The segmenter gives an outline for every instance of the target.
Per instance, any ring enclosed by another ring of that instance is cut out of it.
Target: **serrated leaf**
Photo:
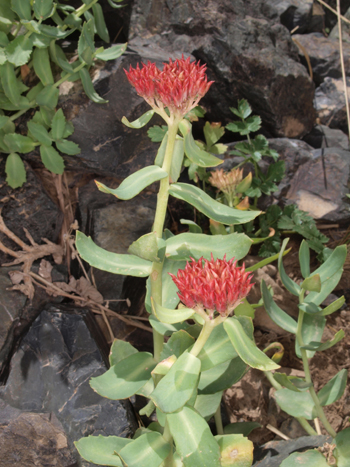
[[[11,0],[11,6],[12,10],[16,12],[20,19],[29,20],[31,20],[31,13],[32,13],[30,0]]]
[[[225,131],[224,127],[221,126],[221,123],[214,123],[206,122],[203,129],[207,147],[210,148],[224,135]]]
[[[36,98],[36,102],[39,106],[43,106],[46,107],[51,110],[54,110],[58,103],[59,91],[54,85],[47,85],[37,94]]]
[[[93,102],[98,103],[108,103],[108,101],[99,96],[95,90],[88,70],[85,66],[84,68],[79,71],[79,75],[83,85],[84,90],[86,94]]]
[[[227,319],[224,323],[224,327],[236,351],[242,360],[251,367],[266,371],[267,371],[281,367],[267,357],[246,334],[240,322],[235,316]]]
[[[86,63],[90,66],[93,60],[93,55],[95,51],[94,40],[93,42],[94,32],[94,21],[92,17],[90,20],[84,23],[79,39],[78,44],[78,54],[81,61]]]
[[[40,145],[40,153],[41,159],[46,168],[53,173],[58,174],[62,174],[64,170],[64,160],[56,150],[52,146]]]
[[[59,109],[55,114],[52,120],[51,125],[52,126],[51,133],[52,138],[56,141],[62,139],[63,137],[64,132],[66,124],[66,119],[65,117],[62,109]]]
[[[127,43],[123,44],[118,44],[110,47],[102,51],[95,54],[95,58],[106,61],[110,60],[114,60],[118,58],[125,52],[127,47]]]
[[[65,25],[70,27],[73,28],[80,28],[82,23],[82,19],[74,12],[72,12],[65,17],[64,22]]]
[[[24,164],[20,156],[16,153],[11,153],[7,158],[5,167],[6,177],[6,181],[12,189],[18,188],[22,186],[26,181],[26,172]]]
[[[42,82],[44,86],[53,85],[54,81],[51,68],[49,55],[48,48],[36,48],[33,53],[33,64],[34,70],[36,74]]]
[[[212,198],[200,189],[192,185],[181,183],[173,183],[169,189],[169,193],[176,198],[186,201],[208,217],[218,222],[229,225],[243,224],[249,222],[257,217],[260,213],[260,211],[243,211],[232,208],[212,199]]]
[[[7,97],[12,104],[18,105],[20,101],[21,95],[18,83],[13,64],[7,62],[0,66],[0,72],[1,84],[4,92]]]
[[[168,127],[164,125],[161,126],[155,125],[153,126],[147,130],[148,137],[150,138],[152,142],[162,142],[164,137],[168,131]]]
[[[33,44],[31,38],[23,35],[17,37],[10,42],[6,48],[6,54],[7,60],[11,63],[16,66],[21,66],[28,63],[33,48]]]
[[[43,20],[50,16],[51,11],[52,13],[53,4],[53,0],[34,0],[33,7],[35,15],[38,20]]]
[[[9,147],[11,152],[29,153],[30,152],[35,148],[36,144],[30,137],[24,136],[20,134],[14,133],[10,133],[12,134],[6,134],[3,139],[4,139],[4,143]]]
[[[142,116],[132,122],[129,122],[127,118],[124,116],[121,121],[125,125],[130,128],[135,129],[139,129],[143,127],[150,121],[154,114],[154,110],[150,110],[146,112],[142,115]]]
[[[61,152],[68,155],[75,155],[80,154],[81,150],[78,144],[68,140],[60,140],[55,142],[56,144],[57,149]]]
[[[28,124],[28,129],[32,136],[38,141],[43,144],[47,146],[51,146],[52,139],[44,126],[38,123],[32,122],[34,121],[29,121]]]
[[[107,187],[103,184],[96,181],[97,186],[102,192],[111,194],[115,196],[120,199],[126,200],[131,199],[141,192],[145,188],[153,183],[162,179],[168,176],[167,172],[155,165],[145,167],[127,177],[116,189],[111,189]]]
[[[96,436],[90,436],[82,438],[74,443],[80,455],[86,460],[95,464],[118,467],[123,467],[122,462],[116,453],[118,453],[123,447],[132,442],[131,439],[114,436],[109,436],[105,437],[101,435]]]

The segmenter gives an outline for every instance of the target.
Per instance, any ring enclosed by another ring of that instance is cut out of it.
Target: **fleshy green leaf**
[[[337,467],[348,467],[350,459],[350,427],[346,428],[337,434],[334,440],[336,447],[334,453],[337,460]]]
[[[74,443],[80,455],[87,461],[100,465],[108,466],[123,467],[123,465],[120,459],[116,454],[125,446],[130,443],[133,443],[131,439],[114,436],[105,437],[100,435],[98,436],[89,436],[81,439]]]
[[[198,386],[198,390],[199,394],[213,394],[228,389],[242,378],[247,371],[247,365],[238,356],[230,361],[227,361],[213,367],[208,370],[201,372],[200,379]]]
[[[84,68],[83,68],[79,71],[79,75],[83,85],[84,90],[86,94],[93,102],[101,104],[102,103],[108,103],[108,101],[99,96],[95,90],[88,70],[85,66]]]
[[[221,456],[221,466],[224,467],[251,467],[253,460],[253,453],[254,447],[252,442],[240,434],[226,434],[214,436],[220,446]]]
[[[115,365],[121,361],[129,356],[138,352],[138,350],[132,346],[129,342],[124,341],[120,339],[115,339],[112,344],[111,347],[109,357],[109,361],[111,368],[114,364]]]
[[[325,458],[319,451],[315,449],[316,450],[309,450],[305,452],[294,452],[280,464],[280,467],[323,467],[329,467],[329,465]],[[338,464],[339,467],[341,466]]]
[[[201,167],[214,167],[222,163],[222,160],[199,148],[192,136],[192,125],[188,120],[184,119],[179,123],[179,128],[184,138],[184,149],[187,157],[194,163]]]
[[[175,442],[177,451],[181,457],[184,467],[191,467],[195,466],[206,467],[221,467],[220,458],[220,449],[205,420],[191,407],[185,407],[180,411],[172,414],[168,414],[167,418],[170,430]]]
[[[161,379],[156,388],[150,396],[150,397],[158,408],[165,413],[171,413],[180,409],[188,402],[197,386],[198,382],[201,365],[199,359],[190,353],[183,353],[171,367],[167,374]]]
[[[275,372],[273,375],[274,379],[282,386],[294,392],[301,392],[302,389],[301,389],[295,385],[293,383],[293,377],[289,377],[285,374],[283,373]],[[311,383],[305,383],[305,387],[303,389],[305,389],[311,386]]]
[[[322,287],[321,282],[320,276],[319,274],[315,274],[309,277],[308,277],[302,282],[301,287],[303,289],[307,291],[314,292],[320,292]]]
[[[303,303],[298,305],[298,308],[306,313],[311,314],[321,314],[319,313],[323,310],[312,302],[310,303]]]
[[[132,467],[159,467],[169,454],[171,448],[160,433],[154,432],[146,433],[140,436],[127,445],[118,453],[125,466]]]
[[[133,255],[112,253],[101,248],[95,244],[91,238],[86,236],[81,232],[77,232],[76,241],[76,246],[80,256],[92,266],[115,274],[129,275],[139,277],[146,277],[151,273],[152,263],[143,259]]]
[[[224,433],[227,434],[241,434],[244,436],[248,436],[254,429],[263,427],[259,423],[255,422],[237,422],[225,426],[224,429]]]
[[[130,128],[137,129],[139,129],[143,127],[150,121],[154,114],[154,110],[149,110],[140,117],[132,122],[129,122],[127,118],[124,116],[121,121],[125,125]]]
[[[6,177],[6,181],[10,187],[15,188],[21,187],[26,181],[26,172],[24,164],[20,156],[16,153],[11,153],[7,158],[5,167]]]
[[[91,378],[90,383],[91,388],[102,396],[114,400],[125,399],[130,397],[143,387],[151,377],[151,373],[156,364],[151,354],[147,352],[138,352],[122,360],[112,367],[102,375],[95,378]]]
[[[100,191],[105,193],[109,193],[115,196],[120,199],[127,200],[131,199],[141,192],[145,188],[153,183],[162,179],[168,176],[167,172],[155,165],[151,166],[148,166],[132,174],[128,177],[115,189],[111,189],[99,182],[96,183]]]
[[[31,13],[32,13],[30,0],[11,0],[11,6],[12,10],[16,12],[20,19],[29,20],[31,20]]]
[[[323,316],[329,315],[338,310],[344,305],[345,301],[345,297],[343,296],[333,302],[325,308],[324,308],[320,314]]]
[[[305,345],[309,345],[313,341],[319,341],[321,340],[326,322],[326,320],[323,316],[312,314],[305,314],[303,318],[302,328],[301,332],[303,341]],[[295,350],[298,357],[301,358],[300,348],[297,339],[295,345]],[[316,352],[314,351],[307,350],[307,357],[312,358]]]
[[[58,174],[62,174],[64,170],[64,160],[56,150],[52,146],[40,145],[40,155],[43,163],[47,169],[53,173]]]
[[[299,252],[299,261],[300,265],[301,273],[304,278],[306,278],[310,276],[310,250],[308,245],[306,241],[304,240],[303,240],[300,247]]]
[[[128,253],[153,262],[159,262],[160,260],[158,256],[158,249],[157,236],[155,232],[151,232],[141,237],[130,245],[128,249]]]
[[[243,211],[229,207],[216,201],[213,199],[203,191],[195,186],[183,183],[173,183],[169,189],[169,193],[173,196],[187,202],[211,219],[224,224],[231,225],[243,224],[251,221],[257,217],[260,213],[260,211]]]
[[[235,316],[227,319],[224,323],[224,327],[231,341],[233,346],[242,360],[251,367],[266,371],[279,368],[279,366],[265,355],[246,334],[240,322]]]
[[[78,42],[78,54],[81,61],[86,63],[89,67],[93,61],[93,55],[95,51],[94,40],[93,41],[95,28],[94,25],[94,19],[91,17],[88,21],[84,23],[81,32]]]
[[[244,234],[235,233],[224,236],[214,236],[201,234],[185,233],[170,238],[166,240],[166,257],[175,260],[189,260],[192,256],[196,261],[202,257],[207,260],[211,260],[211,253],[215,259],[219,258],[221,259],[226,255],[227,259],[235,258],[237,260],[244,258],[248,253],[252,243],[250,238]]]
[[[97,33],[102,40],[108,43],[110,42],[110,39],[107,27],[105,21],[103,11],[101,6],[99,3],[95,3],[92,7],[92,10],[95,21],[95,25]]]
[[[214,394],[198,394],[194,405],[194,409],[208,422],[215,414],[219,406],[220,406],[223,393],[223,391],[220,391]]]
[[[190,233],[194,233],[201,234],[202,232],[202,228],[194,222],[190,220],[186,219],[180,219],[180,223],[183,225],[188,225]]]
[[[238,355],[236,351],[232,345],[231,341],[226,332],[224,328],[222,323],[214,328],[204,346],[198,355],[198,357],[201,361],[201,371],[205,371],[220,364],[237,357]]]
[[[194,344],[195,340],[193,337],[184,330],[180,330],[173,333],[169,339],[164,345],[160,358],[161,361],[169,357],[174,355],[178,358],[190,347]]]
[[[33,7],[35,14],[35,15],[38,20],[43,20],[50,16],[51,11],[52,13],[53,4],[53,0],[34,0]]]
[[[175,310],[166,308],[157,303],[151,298],[153,310],[156,317],[162,322],[168,324],[174,324],[182,322],[190,318],[195,313],[193,309],[189,308],[180,308]]]
[[[317,395],[319,399],[322,406],[326,406],[331,404],[335,402],[341,398],[345,390],[347,381],[347,369],[342,369],[319,391]]]
[[[107,61],[110,60],[114,60],[121,56],[125,51],[127,47],[127,43],[123,44],[118,44],[110,47],[102,51],[95,54],[95,57],[101,60]]]
[[[311,420],[315,418],[313,414],[314,408],[314,403],[311,396],[309,392],[295,392],[285,388],[284,389],[280,389],[275,392],[276,401],[283,411],[294,417],[303,417],[307,419],[307,420]]]
[[[285,272],[282,260],[283,258],[283,254],[289,240],[289,238],[287,238],[283,241],[278,260],[278,267],[280,275],[280,277],[284,286],[285,286],[288,291],[294,295],[299,296],[301,290],[300,286],[291,279]]]

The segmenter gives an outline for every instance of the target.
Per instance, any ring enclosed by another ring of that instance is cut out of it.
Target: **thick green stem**
[[[171,448],[170,452],[166,459],[164,461],[163,466],[166,467],[175,467],[174,459],[173,454],[173,439],[169,429],[168,422],[169,421],[166,421],[163,434],[163,438],[164,438],[166,442],[168,442]]]
[[[309,391],[315,405],[316,411],[319,418],[322,422],[325,428],[330,435],[334,438],[337,434],[330,424],[326,417],[315,390],[313,384],[306,350],[302,348],[305,345],[302,336],[302,325],[305,312],[299,309],[298,325],[297,326],[296,338],[300,348],[300,351],[304,369],[306,382],[311,384]],[[302,290],[299,297],[299,303],[303,303],[304,299],[304,291]]]
[[[218,436],[219,435],[223,435],[224,433],[223,425],[222,421],[221,412],[221,402],[214,416],[215,423]]]
[[[168,203],[169,193],[168,194],[169,184],[169,175],[160,181],[160,187],[157,199],[157,205],[153,228],[158,238],[162,238],[164,225]],[[151,282],[151,294],[153,298],[157,303],[162,304],[162,276],[163,262],[153,262],[150,278]],[[169,174],[170,172],[176,136],[178,131],[179,120],[170,121],[168,128],[168,139],[163,164],[162,168]],[[160,361],[160,355],[162,351],[164,340],[163,336],[155,330],[153,330],[154,354],[155,361]]]
[[[198,355],[204,346],[210,335],[212,331],[215,327],[226,319],[226,318],[220,315],[213,320],[209,318],[209,316],[205,314],[205,316],[203,311],[203,316],[205,320],[205,322],[198,338],[191,350],[190,353],[191,354],[195,356],[199,356]]]

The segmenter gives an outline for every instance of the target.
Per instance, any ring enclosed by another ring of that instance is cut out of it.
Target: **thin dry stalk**
[[[338,14],[336,10],[335,10],[322,0],[316,0],[320,3],[325,7],[327,8],[334,13],[334,14],[338,16]],[[344,21],[350,24],[350,20],[349,20],[343,16],[341,15],[340,14],[340,18]]]

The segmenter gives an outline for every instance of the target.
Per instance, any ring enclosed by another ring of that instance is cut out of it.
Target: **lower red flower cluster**
[[[200,258],[197,262],[191,257],[191,262],[187,262],[186,266],[184,270],[179,269],[176,276],[170,273],[173,280],[179,290],[178,295],[181,301],[186,307],[201,310],[205,309],[211,318],[216,311],[222,316],[228,316],[242,301],[248,294],[254,284],[250,282],[253,275],[245,271],[245,266],[240,267],[236,266],[237,262],[233,259],[226,261],[226,254],[223,259],[214,259],[212,254],[210,261]]]

